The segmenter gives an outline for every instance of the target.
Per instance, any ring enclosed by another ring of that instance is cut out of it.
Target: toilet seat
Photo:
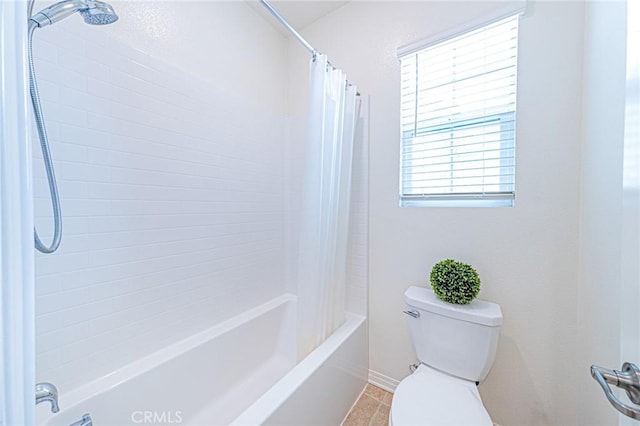
[[[492,422],[483,404],[475,383],[448,375],[433,369],[425,365],[421,365],[412,375],[401,381],[394,394],[389,420],[389,424],[393,426],[472,426],[492,426]]]

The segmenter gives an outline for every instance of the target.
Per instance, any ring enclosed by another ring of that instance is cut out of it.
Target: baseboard
[[[385,390],[393,393],[398,385],[399,381],[385,375],[381,373],[371,370],[369,370],[369,374],[368,381],[372,384]]]

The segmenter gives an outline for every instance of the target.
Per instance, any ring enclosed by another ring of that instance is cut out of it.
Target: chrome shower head
[[[117,21],[118,17],[110,5],[101,1],[95,0],[65,0],[47,7],[34,15],[29,19],[39,27],[43,27],[59,21],[71,15],[76,12],[80,12],[87,24],[98,25],[109,24]]]
[[[110,5],[104,2],[95,0],[87,2],[93,5],[89,8],[80,10],[80,13],[87,24],[96,25],[103,25],[110,24],[118,20],[118,16]]]

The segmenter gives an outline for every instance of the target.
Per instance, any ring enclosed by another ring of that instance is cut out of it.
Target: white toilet
[[[428,288],[410,287],[405,294],[409,327],[420,365],[413,374],[401,381],[395,392],[390,412],[389,425],[396,426],[492,425],[492,421],[482,402],[476,383],[485,379],[494,361],[502,318],[502,314],[498,304],[474,299],[469,305],[454,305],[441,300]]]

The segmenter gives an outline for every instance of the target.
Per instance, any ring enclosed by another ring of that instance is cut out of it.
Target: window
[[[401,65],[401,206],[427,205],[512,206],[515,196],[515,137],[518,16],[514,16],[429,46],[400,55]]]

